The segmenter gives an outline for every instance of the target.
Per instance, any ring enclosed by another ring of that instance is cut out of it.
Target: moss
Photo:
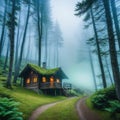
[[[49,69],[42,68],[34,64],[28,64],[28,66],[32,68],[34,70],[43,75],[47,75],[54,74],[59,70],[59,68]]]

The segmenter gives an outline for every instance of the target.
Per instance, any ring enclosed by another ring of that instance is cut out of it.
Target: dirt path
[[[58,103],[60,102],[54,102],[56,103],[52,103],[38,107],[36,110],[34,110],[29,118],[29,120],[36,120],[40,114],[49,108],[57,104]]]
[[[76,105],[77,112],[79,116],[80,120],[101,120],[99,116],[93,111],[92,111],[86,106],[85,99],[87,98],[82,98],[84,99],[79,100]]]
[[[34,110],[28,120],[36,120],[40,114],[41,114],[46,110],[51,107],[59,103],[65,101],[63,100],[61,101],[60,101],[53,103],[47,104],[39,107],[35,110]],[[75,98],[73,97],[69,97],[71,98],[67,98],[70,99]],[[65,100],[67,100],[66,98]]]

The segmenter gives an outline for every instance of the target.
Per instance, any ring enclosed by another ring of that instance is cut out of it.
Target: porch
[[[61,82],[57,83],[59,82],[46,82],[44,83],[40,83],[40,89],[51,89],[55,88],[59,89],[62,88],[62,83]]]

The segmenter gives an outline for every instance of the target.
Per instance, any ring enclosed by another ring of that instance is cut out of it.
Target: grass
[[[81,98],[76,97],[71,99],[65,100],[63,101],[50,108],[41,114],[37,120],[79,120],[75,107],[75,105],[78,100],[79,99]]]
[[[18,87],[14,86],[13,85],[13,89],[11,90],[4,87],[3,88],[3,83],[5,83],[7,78],[7,76],[3,75],[0,74],[0,95],[1,97],[5,97],[6,96],[14,99],[15,101],[20,102],[20,104],[19,108],[22,113],[23,111],[23,116],[25,120],[27,120],[33,110],[42,105],[58,101],[66,99],[67,98],[62,96],[56,97],[42,95],[40,95],[36,93],[31,90],[28,90],[19,86]]]

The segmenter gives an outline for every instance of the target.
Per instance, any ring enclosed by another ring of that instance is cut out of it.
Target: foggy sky
[[[68,82],[73,82],[71,83],[76,84],[77,87],[82,88],[86,87],[84,88],[94,89],[93,79],[90,64],[89,59],[87,46],[85,41],[90,34],[91,36],[91,32],[83,29],[84,27],[84,23],[80,17],[77,17],[73,14],[75,14],[74,8],[75,10],[75,4],[76,4],[78,0],[51,0],[51,3],[53,15],[53,19],[58,21],[59,24],[61,29],[64,40],[64,44],[62,48],[61,49],[61,54],[60,59],[61,63],[60,64],[63,69],[69,78]]]

